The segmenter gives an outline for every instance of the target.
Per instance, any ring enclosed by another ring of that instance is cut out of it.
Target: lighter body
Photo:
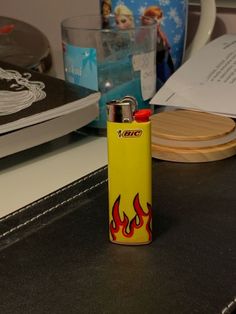
[[[107,121],[108,157],[108,178],[109,200],[109,231],[110,241],[118,244],[135,245],[140,245],[150,243],[152,239],[152,191],[151,156],[151,126],[150,121],[144,122],[137,122],[135,120],[127,123],[111,122]]]

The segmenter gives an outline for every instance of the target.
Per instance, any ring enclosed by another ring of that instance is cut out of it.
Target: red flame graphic
[[[136,213],[136,214],[132,220],[130,222],[125,212],[123,212],[124,218],[122,221],[119,213],[120,201],[120,194],[113,205],[112,214],[113,219],[110,224],[110,230],[113,240],[116,240],[116,235],[121,229],[122,235],[126,238],[130,238],[134,235],[135,231],[135,230],[139,229],[144,226],[144,217],[148,217],[145,227],[148,234],[149,242],[151,239],[151,225],[152,213],[151,206],[148,202],[147,205],[148,211],[146,214],[143,210],[140,204],[139,198],[139,194],[136,194],[136,195],[133,202],[133,206]]]

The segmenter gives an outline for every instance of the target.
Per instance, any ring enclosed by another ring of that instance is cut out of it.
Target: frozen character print
[[[170,50],[171,48],[167,37],[161,28],[161,22],[163,18],[163,12],[160,7],[156,6],[150,6],[145,9],[143,14],[142,19],[143,24],[148,24],[150,19],[146,19],[146,17],[155,19],[155,20],[157,24],[157,51],[156,55],[157,73],[157,77],[163,82],[165,82],[170,75],[174,73],[175,69],[173,61],[171,55]]]
[[[116,24],[119,29],[127,29],[134,28],[134,20],[133,13],[128,7],[123,4],[122,4],[115,6],[114,12],[115,16]]]
[[[103,0],[101,6],[101,13],[103,20],[103,28],[109,28],[109,16],[111,13],[112,8],[111,1],[112,0]]]

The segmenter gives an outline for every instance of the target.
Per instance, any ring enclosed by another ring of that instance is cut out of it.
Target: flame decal
[[[114,204],[112,210],[112,215],[113,219],[110,224],[110,230],[113,240],[117,240],[117,236],[119,233],[119,237],[128,238],[132,238],[136,234],[138,230],[144,227],[145,231],[142,230],[142,232],[145,232],[148,241],[150,241],[152,236],[151,230],[151,226],[152,214],[151,206],[148,202],[147,205],[148,213],[144,212],[140,204],[139,198],[139,194],[137,193],[134,199],[133,204],[134,209],[136,214],[130,222],[129,219],[125,213],[126,212],[122,212],[124,217],[122,221],[119,211],[120,204],[120,200],[121,196],[119,195]]]

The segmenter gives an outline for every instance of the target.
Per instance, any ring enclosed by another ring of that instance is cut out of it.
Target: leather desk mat
[[[153,228],[154,240],[150,245],[136,247],[111,244],[108,240],[107,167],[103,168],[45,197],[13,214],[0,220],[0,250],[1,292],[0,313],[8,314],[21,313],[137,313],[179,314],[202,313],[200,314],[231,313],[235,307],[236,287],[236,243],[235,238],[236,214],[236,157],[225,160],[208,163],[187,164],[153,160]]]

